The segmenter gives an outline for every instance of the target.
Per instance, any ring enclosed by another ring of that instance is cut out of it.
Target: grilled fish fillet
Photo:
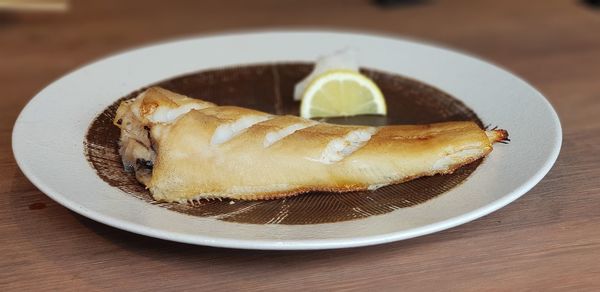
[[[472,122],[454,122],[425,125],[405,125],[377,127],[336,125],[317,122],[293,116],[280,116],[235,106],[218,106],[212,103],[186,97],[158,87],[151,87],[131,100],[123,101],[118,108],[114,122],[121,130],[120,151],[125,168],[134,171],[138,180],[148,188],[156,200],[172,202],[187,202],[200,199],[221,198],[252,200],[281,198],[311,191],[323,191],[340,192],[373,189],[390,184],[400,183],[417,177],[452,173],[455,169],[481,158],[491,152],[493,143],[508,140],[508,133],[503,130],[484,131]]]

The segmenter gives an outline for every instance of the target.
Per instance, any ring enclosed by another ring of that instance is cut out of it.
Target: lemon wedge
[[[310,82],[303,94],[300,111],[300,114],[303,118],[351,116],[367,114],[374,114],[385,115],[387,111],[384,97],[380,90],[374,82],[367,77],[357,72],[348,70],[331,70],[320,75]]]

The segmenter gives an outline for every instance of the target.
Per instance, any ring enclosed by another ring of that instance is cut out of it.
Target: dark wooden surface
[[[580,1],[449,1],[433,0],[420,4],[382,9],[365,0],[341,1],[149,1],[105,1],[71,1],[71,11],[65,14],[16,13],[0,12],[0,290],[40,289],[99,290],[133,289],[140,290],[266,290],[350,290],[354,289],[387,290],[532,290],[599,290],[600,283],[600,10],[589,8]],[[13,123],[25,103],[38,91],[53,80],[83,64],[117,51],[161,40],[204,33],[273,27],[318,27],[362,30],[406,36],[444,44],[488,59],[518,74],[545,93],[557,110],[563,124],[564,142],[558,162],[542,182],[517,201],[485,217],[459,227],[423,237],[380,246],[332,251],[281,252],[230,250],[179,244],[136,235],[108,227],[77,215],[52,201],[32,185],[18,169],[11,152],[10,139]]]

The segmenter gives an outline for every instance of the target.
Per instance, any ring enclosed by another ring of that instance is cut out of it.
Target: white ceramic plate
[[[174,41],[133,50],[100,60],[68,74],[45,88],[30,101],[19,116],[13,131],[13,151],[19,166],[32,183],[57,202],[79,214],[114,227],[149,236],[191,244],[250,249],[324,249],[363,246],[396,241],[431,233],[459,225],[490,213],[515,200],[536,185],[553,165],[559,153],[562,137],[559,119],[548,101],[535,89],[511,73],[478,59],[445,49],[396,38],[350,33],[297,31],[293,32],[263,32],[221,35]],[[183,74],[210,68],[234,65],[286,61],[314,61],[319,55],[352,46],[358,50],[362,66],[400,74],[428,83],[462,100],[477,113],[483,122],[501,126],[509,131],[512,143],[498,147],[463,184],[440,196],[417,206],[359,220],[313,225],[258,225],[234,223],[185,215],[146,203],[110,186],[98,177],[84,156],[83,142],[86,131],[94,117],[120,97],[149,84]]]

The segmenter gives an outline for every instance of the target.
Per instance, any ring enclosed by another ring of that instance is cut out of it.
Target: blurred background
[[[557,109],[565,127],[573,123],[600,123],[594,116],[600,109],[600,103],[591,104],[589,99],[597,99],[599,90],[597,78],[600,74],[600,12],[598,1],[556,0],[517,1],[433,0],[375,0],[206,0],[202,1],[184,0],[173,1],[139,0],[68,1],[64,0],[0,0],[0,84],[3,84],[2,99],[3,131],[10,131],[18,112],[33,95],[56,78],[88,62],[125,49],[176,38],[233,31],[295,28],[330,29],[370,32],[418,39],[439,44],[474,54],[498,64],[521,76],[545,93]],[[567,108],[581,105],[577,113],[570,113]]]

